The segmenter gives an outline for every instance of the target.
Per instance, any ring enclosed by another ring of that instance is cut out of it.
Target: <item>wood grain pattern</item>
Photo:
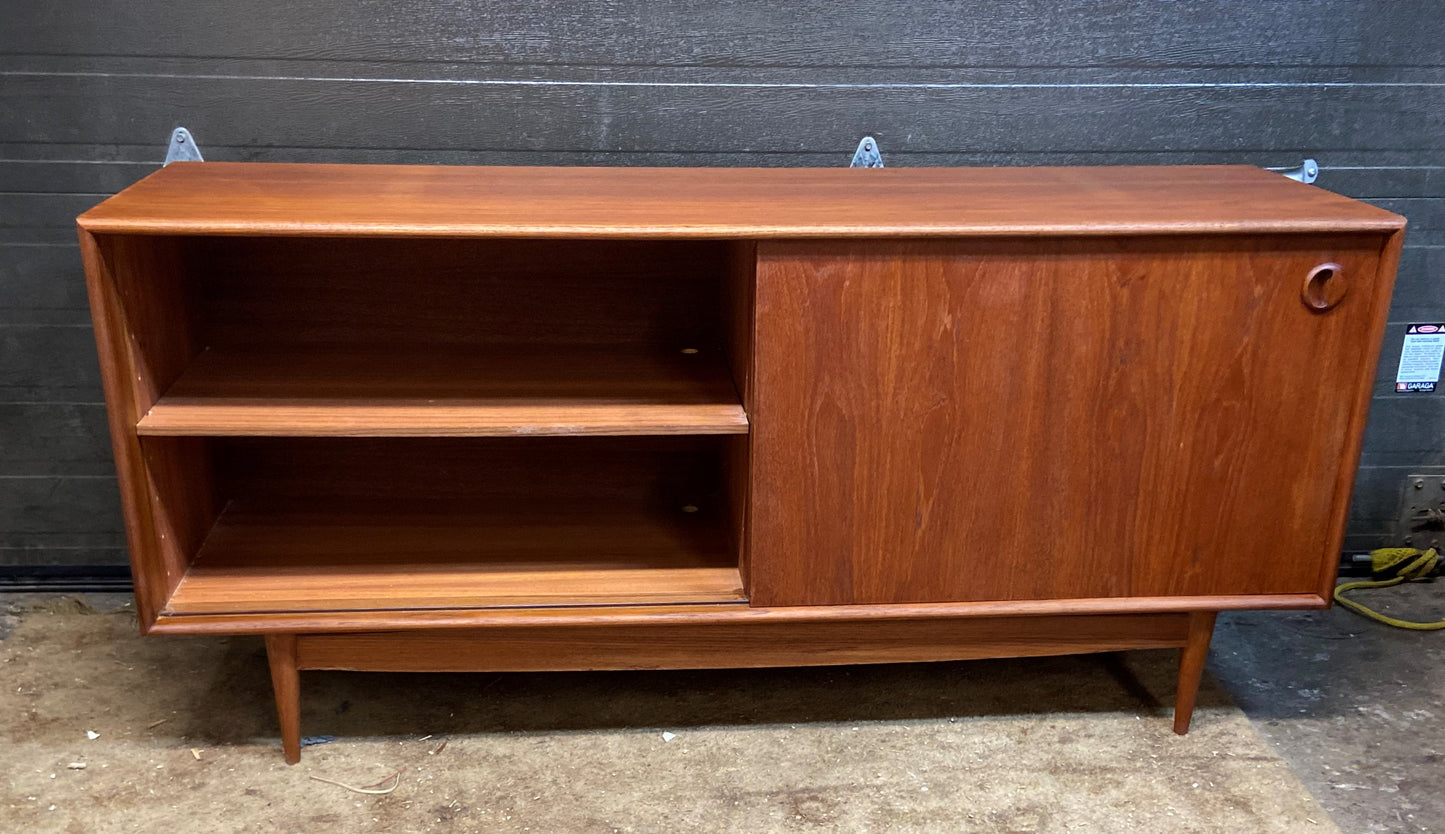
[[[147,477],[142,489],[150,498],[155,537],[154,545],[167,565],[188,566],[212,529],[223,506],[222,491],[217,478],[213,445],[207,438],[181,438],[141,438],[140,444]]]
[[[140,435],[420,436],[746,434],[748,421],[721,354],[622,350],[584,346],[514,350],[383,348],[313,349],[290,347],[209,349],[199,356],[135,426]]]
[[[1350,503],[1359,466],[1371,405],[1372,375],[1367,370],[1357,378],[1351,398],[1343,401],[1349,404],[1349,427],[1340,451],[1340,460],[1325,546],[1327,554],[1341,554],[1348,525]],[[1403,228],[1389,235],[1383,243],[1377,262],[1371,308],[1367,317],[1369,334],[1358,347],[1365,369],[1376,368],[1390,311],[1394,285],[1405,235]],[[1321,565],[1316,587],[1323,598],[1333,602],[1333,590],[1339,571],[1338,561],[1326,558]]]
[[[1194,612],[1189,615],[1187,639],[1182,651],[1177,687],[1173,731],[1182,736],[1188,732],[1216,620],[1216,612]]]
[[[1325,609],[1329,602],[1315,594],[1250,594],[1227,596],[1120,597],[1091,599],[998,601],[990,602],[754,607],[745,602],[694,604],[517,607],[513,608],[298,612],[161,616],[153,629],[158,633],[189,634],[265,633],[280,630],[299,633],[345,633],[369,631],[426,630],[530,626],[565,627],[627,625],[704,625],[761,621],[784,623],[851,622],[863,629],[876,622],[913,619],[964,621],[981,617],[1026,618],[1061,615],[1152,614],[1201,611]]]
[[[1321,565],[1334,562],[1345,505],[1338,487],[1351,450],[1358,397],[1390,284],[1377,276],[1381,236],[948,243],[771,243],[760,246],[752,444],[754,449],[750,597],[757,606],[1265,593],[1318,593]],[[1340,306],[1320,316],[1301,303],[1298,289],[1309,268],[1335,260],[1359,280]]]
[[[565,509],[576,507],[614,507],[640,513],[697,506],[701,515],[727,515],[721,477],[728,437],[700,435],[635,437],[374,438],[222,438],[215,441],[222,495],[227,499],[276,501],[302,506],[315,501],[344,506],[348,502],[382,505],[387,503],[430,502],[484,507],[496,504],[517,504]]]
[[[756,244],[750,241],[732,243],[723,294],[725,351],[736,391],[745,411],[751,401],[755,333],[753,314],[755,303],[754,295],[756,276]],[[729,439],[724,475],[730,513],[728,529],[733,539],[732,544],[745,583],[749,558],[748,541],[751,478],[750,441],[745,435]]]
[[[100,238],[82,230],[80,236],[121,496],[121,502],[136,590],[137,610],[142,630],[148,630],[185,569],[182,551],[158,537],[172,526],[168,519],[157,520],[147,463],[133,428],[138,417],[151,407],[159,393],[174,380],[196,349],[176,248],[164,239]]]
[[[196,163],[168,166],[80,216],[80,226],[94,232],[155,234],[604,238],[809,238],[846,236],[895,237],[1033,235],[1110,235],[1156,233],[1393,231],[1403,224],[1398,216],[1246,166],[1176,167],[1163,179],[1156,168],[914,169],[758,169],[496,168]]]
[[[421,345],[431,349],[462,346],[516,347],[639,346],[675,351],[685,348],[720,349],[723,339],[721,284],[729,259],[729,245],[719,242],[634,240],[363,239],[247,237],[227,238],[202,237],[184,239],[190,271],[201,292],[207,346],[288,345],[382,349]]]
[[[282,741],[284,755],[288,764],[297,764],[300,759],[300,690],[297,657],[298,641],[295,634],[267,634],[265,640]]]
[[[103,246],[124,332],[125,351],[129,366],[130,397],[134,411],[144,413],[175,380],[200,349],[193,285],[187,280],[178,241],[160,237],[111,236],[103,239]]]
[[[678,511],[643,513],[624,508],[493,503],[481,507],[424,501],[373,503],[350,501],[335,505],[313,502],[306,506],[260,501],[233,501],[223,512],[165,607],[166,615],[566,605],[728,602],[743,599],[735,557],[727,545],[727,534],[711,514]]]
[[[706,181],[693,174],[572,172],[568,191],[545,169],[497,174],[481,197],[474,182],[426,169],[265,168],[241,202],[178,224],[147,201],[242,183],[214,166],[193,165],[194,175],[158,175],[85,218],[148,235],[120,243],[114,308],[127,325],[124,440],[139,445],[152,559],[185,572],[161,587],[153,631],[266,633],[287,758],[299,756],[299,668],[423,670],[658,668],[911,661],[1184,646],[1175,727],[1186,730],[1214,616],[1220,609],[1325,606],[1316,582],[1344,524],[1342,462],[1357,442],[1372,368],[1401,220],[1244,169],[1186,170],[1166,189],[1132,169],[907,174],[888,183],[910,202],[886,196],[868,171]],[[677,433],[676,437],[500,438],[490,433]],[[855,199],[879,196],[870,232],[842,215]],[[609,289],[635,292],[644,315],[610,314]],[[1308,282],[1322,263],[1348,279],[1349,293]],[[336,251],[320,235],[372,237]],[[994,215],[961,212],[963,189]],[[731,237],[729,244],[649,239]],[[479,437],[366,437],[453,432]],[[422,304],[404,281],[433,290]],[[502,224],[494,197],[516,209]],[[526,237],[578,238],[556,247]]]
[[[727,271],[725,275],[721,300],[724,350],[738,396],[746,410],[751,401],[753,364],[756,337],[754,321],[757,253],[756,243],[752,241],[740,241],[730,245]]]
[[[722,482],[728,445],[718,436],[673,437],[622,437],[432,439],[244,438],[210,440],[218,492],[227,507],[199,549],[166,608],[166,614],[383,610],[534,605],[633,604],[741,600],[734,536],[727,529],[729,493]],[[175,443],[172,438],[146,438],[147,443]]]
[[[777,624],[759,623],[682,626],[614,626],[562,629],[534,628],[301,635],[298,647],[299,668],[389,671],[518,671],[753,667],[932,661],[1065,654],[1183,646],[1189,614],[1155,614],[1003,619],[978,618],[962,621],[901,620],[872,623],[865,629],[846,623]]]
[[[1321,159],[1323,188],[1358,198],[1417,198],[1383,206],[1411,217],[1412,244],[1428,242],[1427,219],[1440,217],[1445,107],[1421,56],[1437,55],[1445,20],[1413,4],[1289,3],[1021,2],[964,8],[949,0],[882,8],[860,2],[754,5],[744,34],[732,9],[696,1],[662,16],[647,2],[592,4],[558,0],[501,7],[417,2],[360,8],[335,0],[271,8],[261,17],[241,6],[188,8],[156,0],[66,1],[8,7],[0,35],[7,81],[0,93],[0,132],[7,136],[0,172],[0,312],[12,321],[44,323],[53,333],[24,332],[0,345],[1,387],[11,401],[62,405],[101,401],[89,332],[53,323],[85,313],[78,254],[72,244],[74,215],[158,167],[164,138],[178,118],[193,129],[212,160],[499,165],[835,166],[844,164],[860,129],[878,130],[891,166],[1294,164],[1305,154]],[[75,561],[103,533],[107,547],[92,557],[114,564],[122,522],[113,484],[61,474],[83,463],[109,472],[110,451],[49,411],[16,408],[0,432],[28,452],[22,433],[64,432],[87,449],[35,449],[30,463],[61,479],[0,478],[0,561]],[[1375,402],[1383,429],[1372,436],[1364,461],[1430,461],[1445,409],[1419,415],[1419,398],[1389,396]],[[1437,321],[1445,312],[1445,287],[1422,262],[1445,247],[1411,246],[1395,307],[1396,321]],[[1384,520],[1356,518],[1351,531],[1385,534]],[[949,92],[871,84],[962,83]],[[1378,479],[1361,478],[1362,498],[1394,502],[1394,490],[1364,495]],[[615,82],[699,85],[639,90],[602,85]],[[6,474],[30,474],[0,460]]]
[[[54,322],[56,327],[0,329],[0,392],[14,401],[0,404],[0,469],[16,475],[53,475],[66,480],[61,490],[97,495],[99,499],[30,507],[25,503],[35,484],[25,479],[0,480],[0,507],[14,508],[13,521],[7,521],[0,508],[0,552],[21,559],[62,559],[77,530],[104,515],[114,542],[123,535],[119,505],[112,486],[89,483],[90,477],[114,472],[93,332],[70,325],[90,322],[78,246],[0,246],[0,295],[14,304],[6,308],[14,322]],[[1445,269],[1445,247],[1418,246],[1413,219],[1400,256],[1396,287],[1375,376],[1375,414],[1380,421],[1370,446],[1363,450],[1355,494],[1360,500],[1349,521],[1351,532],[1384,533],[1393,519],[1398,489],[1369,474],[1379,465],[1427,464],[1436,458],[1399,427],[1400,409],[1429,395],[1396,395],[1393,382],[1406,322],[1436,320],[1436,310],[1445,309],[1445,284],[1431,278]],[[1384,178],[1388,171],[1376,169],[1383,187],[1428,188],[1419,176],[1401,170],[1398,182]],[[43,541],[34,538],[24,520],[50,519]],[[1433,436],[1430,423],[1418,422],[1423,437]],[[1363,172],[1331,171],[1330,176]]]

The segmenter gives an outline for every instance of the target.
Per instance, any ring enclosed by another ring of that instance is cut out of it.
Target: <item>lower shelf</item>
[[[735,603],[744,597],[737,561],[722,525],[715,518],[673,510],[559,511],[558,507],[369,507],[348,503],[344,506],[289,508],[235,500],[224,510],[163,612],[172,615],[479,608],[525,606]]]

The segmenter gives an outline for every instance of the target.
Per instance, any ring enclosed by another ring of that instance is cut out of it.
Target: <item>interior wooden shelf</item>
[[[678,508],[648,510],[546,507],[436,505],[419,502],[410,507],[345,501],[295,508],[264,501],[236,501],[224,510],[165,608],[169,615],[241,613],[440,609],[568,605],[650,605],[680,603],[735,603],[745,599],[736,560],[720,522],[701,513],[687,513]]]
[[[522,349],[303,347],[212,347],[202,351],[136,426],[140,435],[279,436],[433,436],[746,434],[749,423],[725,362],[718,353],[595,346],[558,346]]]

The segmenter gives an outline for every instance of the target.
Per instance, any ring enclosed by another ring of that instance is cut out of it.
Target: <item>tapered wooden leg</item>
[[[288,764],[297,764],[300,759],[299,673],[296,661],[297,637],[293,634],[267,634],[265,639],[285,758]]]
[[[1195,612],[1190,615],[1186,645],[1182,651],[1176,698],[1174,721],[1174,731],[1181,735],[1186,734],[1189,728],[1217,614],[1213,612]]]

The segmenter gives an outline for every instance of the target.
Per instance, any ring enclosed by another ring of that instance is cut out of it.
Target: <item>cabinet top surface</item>
[[[244,163],[173,163],[79,216],[80,227],[96,233],[366,236],[458,236],[596,238],[734,238],[912,237],[1391,231],[1405,226],[1400,216],[1251,166],[852,169],[477,167]]]

